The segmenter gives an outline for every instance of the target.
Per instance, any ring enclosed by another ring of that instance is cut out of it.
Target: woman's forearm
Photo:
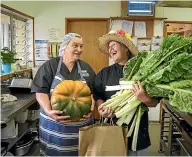
[[[45,112],[48,113],[46,112],[52,109],[50,103],[49,97],[48,94],[40,93],[36,93],[36,98],[38,102]]]
[[[152,107],[156,107],[158,103],[158,100],[154,98],[149,97],[144,103],[147,105],[145,106]]]

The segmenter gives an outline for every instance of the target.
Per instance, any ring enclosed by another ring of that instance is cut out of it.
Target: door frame
[[[71,21],[106,21],[107,23],[107,28],[108,32],[107,33],[109,32],[110,26],[109,28],[110,24],[110,18],[65,18],[65,34],[69,33],[71,33],[67,31],[69,30],[68,27],[68,23]]]

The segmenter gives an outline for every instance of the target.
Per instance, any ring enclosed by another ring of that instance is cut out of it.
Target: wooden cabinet
[[[172,34],[178,34],[184,37],[188,37],[192,36],[192,23],[185,21],[187,22],[177,21],[172,21],[168,22],[168,20],[165,24],[166,30],[166,36],[168,36]]]

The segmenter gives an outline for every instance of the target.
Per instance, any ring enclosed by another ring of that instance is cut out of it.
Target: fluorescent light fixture
[[[150,10],[129,10],[129,12],[153,12]]]
[[[136,4],[141,3],[146,4],[150,4],[154,2],[149,1],[146,2],[142,1],[129,1],[129,3]]]

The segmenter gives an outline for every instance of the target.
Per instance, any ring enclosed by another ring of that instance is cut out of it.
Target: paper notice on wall
[[[143,21],[139,22],[138,21],[134,23],[135,25],[135,36],[140,37],[146,37],[146,22],[141,22]]]
[[[122,20],[114,20],[112,21],[111,22],[111,30],[115,30],[114,31],[122,29]]]
[[[49,60],[48,55],[48,40],[35,40],[35,58],[36,62],[38,59],[40,61],[45,60]]]
[[[134,21],[129,21],[123,20],[122,23],[122,29],[131,36],[132,36],[133,22]]]
[[[48,30],[49,32],[49,41],[52,42],[56,42],[61,41],[62,35],[61,30],[58,28],[52,28]]]
[[[154,22],[154,36],[163,36],[163,31],[164,21],[156,20]]]

